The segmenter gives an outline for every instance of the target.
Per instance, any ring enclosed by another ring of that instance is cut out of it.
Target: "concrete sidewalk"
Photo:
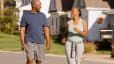
[[[0,51],[0,64],[26,64],[26,58],[25,55],[26,57],[25,53],[21,52],[14,52]],[[110,56],[108,55],[103,55],[105,56],[101,55],[96,55],[90,54],[86,54],[85,56],[84,54],[83,60],[81,64],[114,64],[114,61],[110,59]],[[65,55],[58,55],[50,54],[46,54],[46,62],[45,60],[44,64],[67,64],[66,57]]]
[[[112,60],[110,55],[99,55],[89,54],[85,54],[84,56],[84,60],[87,61],[92,61],[99,62],[103,62],[109,64],[114,64],[114,60]]]

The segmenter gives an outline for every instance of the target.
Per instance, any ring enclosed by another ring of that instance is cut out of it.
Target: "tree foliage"
[[[6,2],[11,3],[9,4],[14,4],[14,0],[3,0]]]
[[[18,23],[18,17],[17,12],[18,14],[18,9],[15,8],[15,6],[9,6],[5,8],[4,9],[3,13],[5,14],[1,15],[0,16],[0,25],[1,23],[0,28],[2,32],[5,32],[13,34],[18,28],[17,21]],[[8,2],[12,4],[14,2],[11,0],[5,0],[3,1]]]

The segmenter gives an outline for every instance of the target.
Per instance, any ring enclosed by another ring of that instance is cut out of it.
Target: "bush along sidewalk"
[[[95,42],[90,42],[84,41],[84,53],[94,53],[96,51],[96,47],[94,43]]]

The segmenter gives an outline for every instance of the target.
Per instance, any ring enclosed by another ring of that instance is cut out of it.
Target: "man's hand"
[[[49,50],[50,50],[50,44],[48,42],[46,45],[46,49]]]
[[[25,45],[22,45],[21,50],[24,51],[25,51]]]

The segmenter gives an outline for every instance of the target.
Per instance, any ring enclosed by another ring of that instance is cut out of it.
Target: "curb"
[[[25,52],[19,51],[14,52],[16,51],[4,51],[0,50],[0,53],[6,53],[19,54],[25,54]],[[51,54],[46,54],[44,55],[49,56],[62,57],[67,57],[65,55],[61,55]]]

